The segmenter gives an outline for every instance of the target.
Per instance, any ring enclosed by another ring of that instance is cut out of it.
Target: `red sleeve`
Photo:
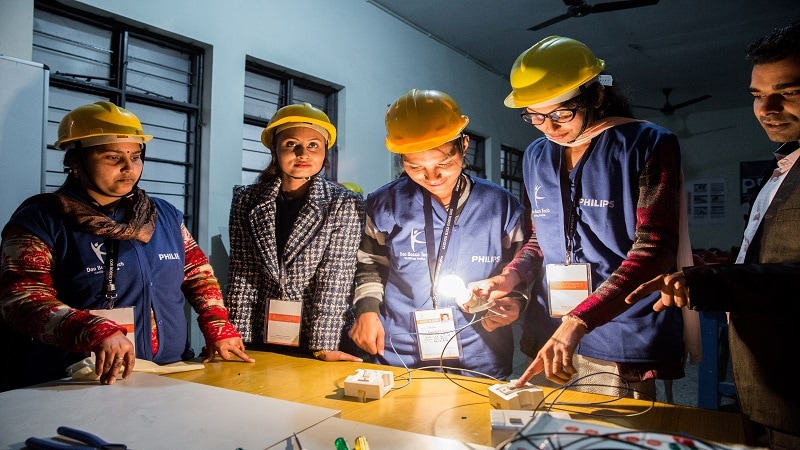
[[[660,141],[639,176],[639,195],[636,212],[637,223],[634,235],[634,243],[620,267],[585,300],[569,313],[583,320],[591,330],[610,321],[630,307],[623,300],[630,292],[641,284],[674,268],[676,264],[679,232],[679,212],[681,195],[680,168],[676,150],[669,141]]]
[[[183,224],[181,226],[185,248],[185,277],[182,286],[182,291],[192,307],[198,314],[198,323],[205,340],[209,343],[229,338],[241,337],[239,333],[229,321],[227,311],[223,303],[223,299],[219,283],[207,258]]]
[[[4,234],[2,244],[2,273],[0,273],[0,313],[5,321],[17,331],[40,340],[45,343],[76,352],[87,352],[117,331],[125,332],[124,328],[111,321],[71,307],[60,300],[54,287],[51,274],[54,264],[51,250],[42,240],[19,227],[9,226]]]

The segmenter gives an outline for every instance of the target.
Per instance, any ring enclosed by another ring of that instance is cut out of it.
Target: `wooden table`
[[[342,419],[488,446],[493,446],[487,390],[491,380],[470,377],[452,376],[448,379],[443,374],[429,371],[413,371],[410,378],[403,368],[351,362],[325,362],[314,359],[265,352],[247,351],[257,361],[253,364],[230,361],[218,361],[207,364],[207,369],[166,375],[173,378],[322,407],[340,410]],[[566,406],[574,419],[589,420],[597,423],[670,433],[685,433],[702,439],[729,444],[744,444],[744,438],[741,414],[630,399],[614,399],[606,396],[565,391],[558,400],[559,404],[565,402],[582,403],[587,406]],[[356,398],[344,396],[344,379],[358,369],[390,370],[395,374],[395,389],[380,399],[361,402]],[[548,401],[553,389],[543,388]],[[593,402],[607,402],[603,404],[586,405]]]

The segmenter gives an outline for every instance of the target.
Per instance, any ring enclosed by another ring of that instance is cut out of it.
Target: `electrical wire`
[[[627,380],[615,373],[603,371],[585,375],[577,378],[563,386],[550,391],[532,411],[531,421],[535,420],[538,413],[558,411],[601,418],[622,418],[639,416],[654,409],[656,400],[650,397],[647,393],[631,388]],[[496,449],[510,449],[512,445],[522,442],[530,443],[532,448],[554,450],[577,450],[587,448],[598,449],[603,448],[614,449],[623,444],[630,448],[653,449],[649,444],[639,443],[631,437],[649,433],[674,439],[675,448],[682,448],[702,450],[729,450],[729,447],[700,439],[689,435],[647,430],[631,430],[623,429],[606,434],[593,434],[566,432],[545,432],[523,434],[524,429],[498,445]],[[406,372],[395,376],[395,381],[407,381],[402,386],[394,386],[393,390],[398,390],[408,386],[413,380],[413,372],[437,369],[450,382],[461,388],[484,398],[489,397],[462,384],[467,382],[488,385],[503,381],[484,373],[464,368],[445,366],[444,355],[447,348],[458,334],[470,326],[474,326],[487,318],[485,314],[481,318],[476,320],[477,315],[473,316],[469,323],[453,331],[419,333],[413,332],[395,334],[422,335],[453,333],[444,345],[438,365],[409,368],[397,351],[393,344],[392,335],[388,336],[391,349],[398,356]],[[620,394],[609,399],[589,402],[566,402],[558,400],[567,392],[583,392],[578,389],[588,387],[606,387],[621,389]],[[631,399],[631,393],[638,393],[638,400],[647,399],[650,404],[639,412],[611,414],[578,410],[570,407],[588,408],[592,407],[611,406],[616,402]],[[623,386],[586,382],[593,377],[610,376],[621,378]],[[455,371],[476,376],[474,380],[456,379],[447,371]],[[442,379],[439,377],[416,377],[420,379]],[[694,443],[701,443],[706,448],[696,447]],[[493,313],[503,315],[489,309]]]
[[[447,371],[457,371],[482,377],[497,382],[503,381],[490,375],[474,370],[458,367],[453,367],[444,365],[444,355],[452,340],[460,333],[464,330],[479,323],[487,318],[485,314],[481,318],[476,320],[477,315],[474,315],[468,323],[453,331],[431,332],[426,332],[422,333],[418,332],[394,333],[389,335],[389,344],[392,350],[401,362],[402,366],[406,371],[404,375],[408,376],[406,383],[400,386],[395,386],[394,390],[398,390],[403,388],[410,384],[412,380],[411,372],[415,370],[424,370],[438,368],[447,380],[461,388],[487,399],[488,395],[480,393],[465,386],[457,382]],[[428,366],[410,369],[394,346],[393,339],[393,335],[430,335],[453,334],[446,342],[439,357],[439,366]],[[395,377],[395,381],[402,381],[403,374]],[[472,380],[461,380],[472,382]]]

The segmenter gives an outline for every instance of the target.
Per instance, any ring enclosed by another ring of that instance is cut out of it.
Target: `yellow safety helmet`
[[[603,60],[597,58],[586,45],[574,39],[557,36],[550,36],[540,41],[521,54],[513,64],[510,75],[512,90],[503,103],[509,108],[536,108],[553,105],[566,101],[580,94],[580,88],[595,79],[604,70],[605,64]]]
[[[459,106],[451,96],[438,90],[426,90],[412,89],[397,99],[388,109],[385,120],[387,134],[385,141],[387,149],[391,152],[402,154],[419,152],[432,149],[448,142],[458,137],[468,124],[469,118],[461,113]]]
[[[357,184],[350,182],[342,182],[341,185],[349,190],[357,193],[363,195],[364,193],[362,188]]]
[[[272,141],[276,133],[293,126],[281,127],[281,125],[290,124],[294,126],[306,126],[315,129],[325,136],[327,141],[327,148],[330,149],[334,144],[336,140],[336,129],[325,112],[311,105],[310,103],[305,102],[300,104],[294,104],[285,106],[276,111],[263,131],[260,139],[265,147],[272,149]]]
[[[58,139],[54,144],[56,148],[67,150],[79,142],[83,148],[113,142],[136,142],[143,144],[151,140],[154,136],[144,134],[141,122],[133,113],[108,101],[100,101],[95,103],[77,107],[63,117],[58,128]]]

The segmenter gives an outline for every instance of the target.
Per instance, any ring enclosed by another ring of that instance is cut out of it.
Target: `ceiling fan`
[[[678,109],[711,98],[711,95],[707,94],[673,105],[669,100],[669,96],[673,88],[663,88],[662,91],[666,97],[665,104],[661,107],[657,107],[634,105],[630,105],[637,108],[655,110],[662,112],[666,116],[670,116]]]
[[[582,17],[594,13],[608,12],[657,4],[660,0],[631,0],[615,1],[591,5],[587,4],[584,0],[562,0],[568,8],[566,13],[530,27],[528,30],[535,31],[565,20],[572,17]]]
[[[733,125],[702,130],[703,131],[693,131],[687,128],[685,118],[684,120],[682,129],[674,130],[676,136],[682,139],[687,139],[701,135],[736,128],[736,125]]]

